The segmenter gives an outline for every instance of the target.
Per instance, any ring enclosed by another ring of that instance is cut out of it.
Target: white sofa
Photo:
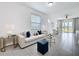
[[[25,37],[19,34],[18,37],[18,43],[20,47],[20,48],[24,48],[35,43],[40,40],[44,39],[48,36],[46,34],[36,35],[37,36],[32,36],[28,38]]]

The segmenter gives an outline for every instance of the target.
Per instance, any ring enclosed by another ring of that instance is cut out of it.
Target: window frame
[[[34,31],[41,30],[41,25],[42,21],[41,23],[42,20],[42,17],[39,15],[32,13],[31,18],[31,30]],[[34,22],[32,22],[32,15],[40,17],[40,23]],[[39,24],[40,28],[40,29],[38,28],[39,29],[35,28],[37,29],[32,28],[32,24]]]

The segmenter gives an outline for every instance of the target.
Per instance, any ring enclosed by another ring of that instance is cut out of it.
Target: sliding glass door
[[[73,20],[64,20],[62,23],[62,32],[73,32],[74,30],[73,24]]]

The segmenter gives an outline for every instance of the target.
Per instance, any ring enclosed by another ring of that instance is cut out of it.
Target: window
[[[62,30],[65,32],[73,32],[73,22],[71,21],[72,22],[68,21],[64,21],[66,22],[63,22],[62,26]]]
[[[31,29],[34,34],[36,31],[41,30],[41,17],[36,15],[32,15],[31,18]]]
[[[71,28],[73,23],[71,21],[70,23],[69,21],[69,25]]]

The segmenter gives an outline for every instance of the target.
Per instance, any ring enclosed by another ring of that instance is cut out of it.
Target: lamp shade
[[[13,24],[6,24],[5,29],[6,27],[6,33],[9,34],[13,33],[15,28]]]

